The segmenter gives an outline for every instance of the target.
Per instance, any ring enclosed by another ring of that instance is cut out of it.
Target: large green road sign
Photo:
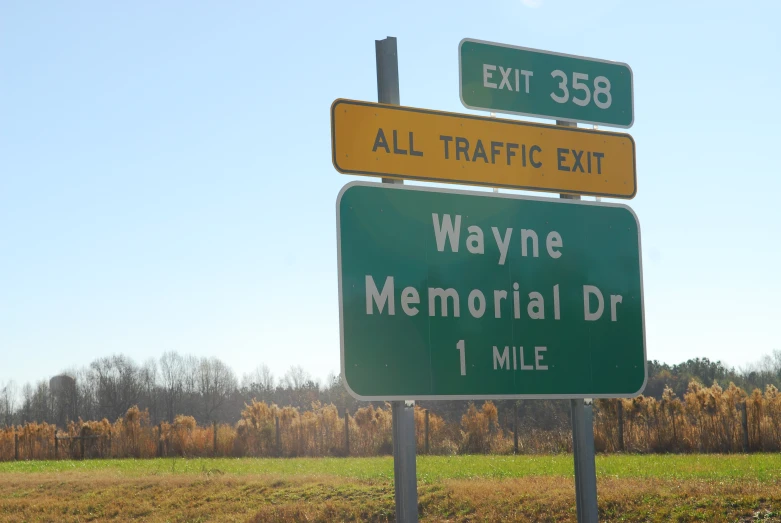
[[[460,94],[463,105],[468,108],[628,128],[632,126],[634,118],[632,70],[627,64],[468,39],[463,39],[459,47]]]
[[[350,183],[340,193],[337,204],[341,346],[342,373],[349,391],[360,399],[489,398],[565,398],[632,396],[642,392],[646,378],[639,222],[629,206],[365,183]]]

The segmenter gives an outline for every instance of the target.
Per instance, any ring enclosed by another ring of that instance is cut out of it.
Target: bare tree
[[[22,387],[21,393],[22,397],[21,412],[20,411],[21,417],[20,422],[23,423],[29,421],[35,421],[33,415],[33,405],[34,389],[30,383],[25,383]]]
[[[270,398],[274,390],[275,383],[275,379],[271,371],[267,365],[263,364],[257,367],[250,373],[244,374],[242,381],[242,387],[249,396],[253,399],[266,400]]]
[[[103,415],[112,420],[123,416],[128,409],[138,403],[142,388],[139,369],[133,361],[122,355],[114,355],[114,356],[98,359],[91,364],[90,369],[96,384],[96,392],[99,407]]]
[[[33,393],[32,402],[32,416],[35,421],[44,421],[48,422],[52,421],[51,396],[48,381],[46,380],[41,380],[36,385]]]
[[[200,362],[195,356],[188,354],[183,359],[183,394],[182,407],[183,411],[193,414],[200,408],[199,387],[198,381]]]
[[[169,422],[173,422],[175,416],[178,412],[184,391],[184,374],[185,370],[183,358],[177,353],[172,350],[163,354],[160,360],[160,375],[164,393],[164,400],[167,418]]]
[[[293,390],[300,390],[311,380],[311,376],[299,365],[295,365],[290,368],[284,376],[283,380],[286,386],[287,387]]]
[[[156,423],[158,419],[158,395],[156,389],[158,374],[157,363],[152,357],[144,362],[139,372],[139,376],[141,384],[142,395],[141,404],[150,411],[152,422]]]
[[[2,420],[3,425],[7,427],[13,425],[13,416],[17,407],[17,387],[14,381],[10,381],[0,389],[0,420]]]
[[[292,404],[302,408],[307,408],[317,399],[319,392],[319,385],[314,381],[309,373],[304,370],[302,366],[297,365],[291,367],[285,375],[283,379]]]
[[[198,370],[198,389],[201,401],[202,409],[205,418],[210,421],[215,421],[217,412],[223,405],[229,397],[237,388],[237,381],[235,375],[231,369],[220,360],[216,358],[202,358]]]
[[[80,417],[85,420],[94,419],[98,418],[97,380],[95,376],[89,368],[81,368],[73,374],[76,380],[77,392],[77,397],[76,414],[75,418]]]

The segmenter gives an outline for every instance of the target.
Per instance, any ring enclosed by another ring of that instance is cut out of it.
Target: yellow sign
[[[334,167],[341,173],[552,192],[614,197],[632,199],[636,193],[635,147],[633,139],[627,134],[540,124],[507,119],[491,118],[338,99],[331,106],[332,156]]]

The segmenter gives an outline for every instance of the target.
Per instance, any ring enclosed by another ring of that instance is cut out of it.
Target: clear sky
[[[339,369],[335,199],[340,187],[357,177],[338,174],[331,165],[329,106],[338,97],[377,101],[374,39],[398,37],[401,103],[405,105],[469,113],[459,102],[457,46],[465,37],[626,62],[634,69],[636,123],[630,131],[637,144],[638,196],[630,202],[642,226],[648,358],[674,363],[700,355],[739,366],[779,348],[781,195],[781,86],[778,2],[517,0],[478,3],[446,2],[31,2],[4,2],[0,16],[0,382],[36,380],[117,352],[141,362],[169,350],[222,358],[240,375],[265,362],[278,377],[296,363],[319,379]]]

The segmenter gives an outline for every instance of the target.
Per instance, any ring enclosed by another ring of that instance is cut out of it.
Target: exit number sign
[[[468,39],[463,39],[459,46],[460,99],[466,108],[627,128],[634,124],[632,71],[628,64]]]

